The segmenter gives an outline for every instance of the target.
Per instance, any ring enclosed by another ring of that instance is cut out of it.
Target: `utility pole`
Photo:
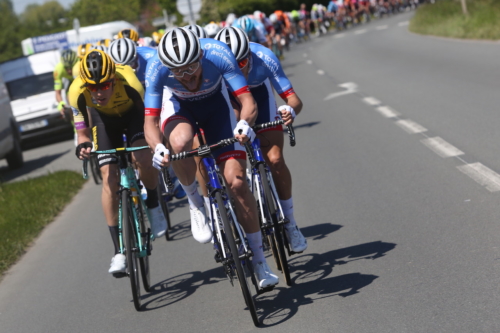
[[[466,0],[461,0],[462,10],[464,15],[468,17],[469,16],[466,3]]]

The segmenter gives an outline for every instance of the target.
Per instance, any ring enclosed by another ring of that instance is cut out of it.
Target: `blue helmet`
[[[242,16],[244,17],[239,18],[234,26],[235,26],[242,29],[247,35],[251,34],[255,28],[254,20],[247,16]]]

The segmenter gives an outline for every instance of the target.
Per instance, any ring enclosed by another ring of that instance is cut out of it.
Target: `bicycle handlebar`
[[[90,153],[91,155],[102,154],[109,154],[126,153],[130,153],[135,151],[142,150],[150,148],[149,146],[141,146],[139,147],[126,147],[107,150],[99,151],[94,151]],[[82,172],[84,180],[89,178],[88,171],[88,165],[89,159],[85,158],[84,160],[83,158]]]
[[[275,127],[275,126],[284,124],[284,122],[281,118],[281,120],[255,125],[252,127],[255,131],[268,128]],[[293,125],[289,124],[291,125],[287,125],[287,129],[289,137],[290,142],[290,146],[294,147],[296,144],[295,134],[294,132]]]
[[[190,151],[186,151],[171,155],[169,156],[170,161],[174,161],[191,157],[196,156],[202,156],[200,157],[206,156],[211,152],[218,149],[225,147],[238,141],[236,138],[231,138],[227,139],[224,139],[215,144],[209,145],[203,145],[196,149]]]

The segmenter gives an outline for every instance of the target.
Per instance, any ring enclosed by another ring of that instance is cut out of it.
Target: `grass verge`
[[[419,7],[409,26],[410,31],[421,34],[466,39],[475,39],[496,40],[500,40],[500,1],[496,0],[470,0],[466,1],[469,14],[468,18],[462,14],[461,0],[440,0],[433,4],[426,4]]]
[[[46,176],[8,184],[0,184],[0,276],[21,256],[32,241],[47,224],[51,222],[81,188],[85,181],[79,172],[68,171],[60,171]]]

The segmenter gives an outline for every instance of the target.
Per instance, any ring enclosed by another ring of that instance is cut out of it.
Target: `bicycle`
[[[173,195],[173,185],[169,176],[169,172],[168,168],[162,168],[159,173],[159,180],[157,188],[158,197],[160,202],[160,205],[166,219],[167,223],[167,228],[165,234],[166,241],[170,240],[169,230],[172,230],[171,224],[170,217],[167,200],[169,196]]]
[[[224,180],[210,152],[237,142],[235,138],[226,139],[222,140],[215,144],[210,145],[204,144],[202,133],[197,133],[200,140],[200,146],[196,149],[190,151],[186,151],[171,155],[169,160],[174,161],[191,157],[198,156],[202,158],[203,165],[206,169],[208,176],[207,187],[210,201],[211,217],[211,224],[214,236],[213,240],[216,262],[221,263],[226,274],[232,286],[234,286],[233,280],[237,278],[239,282],[245,302],[251,314],[252,319],[255,326],[259,326],[260,324],[257,314],[255,304],[249,288],[249,279],[254,285],[258,294],[274,289],[272,287],[259,290],[254,274],[253,267],[250,259],[253,254],[249,247],[243,231],[237,220],[234,208],[225,186]]]
[[[90,157],[90,161],[91,171],[95,184],[98,185],[102,183],[102,175],[100,169],[99,163],[98,162],[97,155],[93,155]]]
[[[120,172],[119,199],[119,213],[118,220],[120,249],[120,253],[125,254],[127,258],[127,272],[122,274],[116,274],[115,277],[123,277],[128,275],[130,279],[134,305],[137,311],[140,311],[141,304],[140,295],[139,268],[145,292],[149,292],[151,288],[150,280],[149,261],[149,255],[151,255],[152,246],[151,242],[154,238],[147,221],[151,221],[150,215],[144,201],[140,196],[139,187],[135,171],[129,158],[130,153],[136,151],[150,148],[147,146],[140,147],[130,147],[91,152],[91,156],[99,154],[113,154],[117,156]],[[83,161],[83,177],[88,180],[88,158]],[[126,238],[124,243],[123,235],[124,227]]]
[[[292,286],[289,268],[285,251],[286,247],[289,256],[294,253],[290,249],[285,233],[285,224],[289,222],[285,217],[281,206],[275,185],[269,168],[265,161],[261,151],[260,140],[256,137],[252,143],[245,144],[246,149],[250,164],[249,173],[251,176],[250,187],[256,198],[259,211],[259,220],[263,237],[263,243],[266,249],[271,250],[277,269],[283,272],[287,286]],[[259,130],[284,124],[284,120],[278,120],[253,126],[255,133]],[[287,126],[289,136],[290,146],[295,146],[295,135],[292,124]]]

